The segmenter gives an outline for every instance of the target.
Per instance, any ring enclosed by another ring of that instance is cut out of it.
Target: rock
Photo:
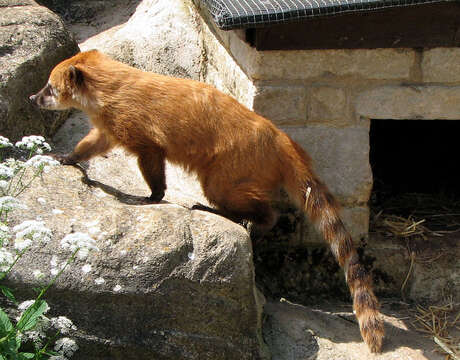
[[[295,126],[283,127],[284,131],[302,146],[310,155],[314,161],[313,165],[318,175],[327,185],[333,194],[343,206],[351,207],[360,206],[368,202],[372,187],[372,174],[369,162],[369,129],[365,126],[350,126],[343,128],[337,128],[319,124],[314,124],[306,126]]]
[[[140,0],[74,0],[70,2],[66,0],[38,0],[38,2],[60,15],[66,23],[67,26],[75,35],[76,40],[80,43],[97,34],[103,31],[117,26],[126,22],[134,12]]]
[[[358,326],[351,311],[351,304],[348,308],[342,304],[326,305],[313,309],[285,301],[283,302],[268,302],[264,309],[266,315],[263,328],[264,337],[272,353],[272,360],[305,360],[309,359],[326,360],[361,360],[374,359],[385,360],[396,359],[419,360],[440,360],[444,358],[441,354],[433,353],[434,345],[431,339],[422,336],[411,329],[404,319],[408,319],[406,309],[391,310],[383,307],[384,316],[386,334],[382,355],[371,355],[361,339]]]
[[[189,9],[191,5],[189,1],[175,0],[144,0],[138,6],[135,13],[126,24],[108,30],[80,44],[83,51],[95,48],[106,53],[116,59],[147,71],[151,71],[172,76],[199,79],[200,75],[202,58],[199,33],[197,26]]]
[[[74,334],[81,349],[72,359],[239,359],[260,359],[265,355],[260,333],[262,302],[255,288],[251,244],[246,230],[239,225],[211,213],[188,209],[175,204],[164,202],[152,205],[139,205],[135,196],[117,192],[115,198],[100,185],[90,187],[82,182],[80,171],[73,167],[58,166],[40,179],[20,197],[28,207],[28,211],[12,213],[11,224],[17,224],[31,215],[42,219],[53,232],[53,240],[28,252],[17,265],[9,280],[11,287],[18,289],[17,294],[29,294],[37,283],[30,269],[40,269],[47,275],[53,255],[59,264],[70,254],[59,246],[59,242],[65,235],[79,231],[89,233],[97,240],[99,251],[92,253],[86,261],[77,260],[47,293],[46,298],[53,310],[72,319],[79,330]],[[87,273],[80,270],[85,263],[91,264],[91,271]]]
[[[399,86],[387,85],[382,85],[360,93],[356,100],[355,106],[358,114],[367,118],[374,119],[399,119],[403,120],[412,119],[423,119],[432,120],[437,119],[458,120],[460,111],[460,105],[457,100],[460,95],[460,86],[419,85]]]
[[[78,46],[59,18],[46,8],[37,5],[34,1],[18,0],[0,0],[0,133],[15,140],[25,135],[36,134],[51,136],[67,117],[66,112],[57,112],[41,111],[29,103],[28,97],[38,91],[46,84],[50,71],[56,64],[78,52]]]

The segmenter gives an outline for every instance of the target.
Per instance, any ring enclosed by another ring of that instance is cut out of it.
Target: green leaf
[[[19,353],[19,354],[18,358],[21,360],[32,359],[36,356],[32,353]]]
[[[46,311],[47,307],[47,303],[43,300],[38,300],[25,311],[18,322],[16,326],[18,330],[22,332],[27,331],[33,328],[37,323],[39,317]]]
[[[13,293],[12,292],[8,287],[1,285],[0,284],[0,289],[4,296],[5,296],[11,301],[16,304],[17,304],[17,302],[15,298]]]
[[[17,337],[13,336],[13,337],[11,337],[7,340],[6,349],[6,354],[9,355],[8,359],[13,359],[17,358],[18,351],[20,346],[21,346],[21,341],[18,335]]]
[[[7,314],[1,309],[0,310],[0,337],[3,337],[7,335],[13,328],[13,326],[9,319]]]

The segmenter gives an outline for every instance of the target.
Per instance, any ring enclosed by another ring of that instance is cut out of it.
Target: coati
[[[372,352],[380,352],[384,333],[383,323],[379,310],[379,304],[372,290],[371,278],[362,265],[351,238],[339,216],[339,206],[327,188],[312,171],[311,159],[303,149],[272,123],[211,86],[197,81],[173,78],[139,70],[109,58],[96,50],[80,53],[58,64],[52,71],[46,86],[30,99],[42,108],[55,110],[77,108],[88,114],[94,128],[77,145],[71,154],[58,157],[63,164],[73,164],[105,153],[119,144],[137,157],[140,170],[151,190],[150,201],[157,202],[163,198],[166,186],[165,177],[165,159],[196,173],[207,198],[218,210],[232,219],[247,220],[266,228],[273,226],[276,220],[271,204],[283,188],[293,203],[305,212],[323,235],[339,264],[344,269],[362,336]]]

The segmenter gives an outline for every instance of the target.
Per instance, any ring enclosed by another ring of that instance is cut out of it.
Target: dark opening
[[[436,218],[445,213],[460,213],[460,181],[459,168],[460,142],[459,138],[460,130],[460,121],[448,120],[371,120],[370,137],[370,161],[374,178],[374,185],[371,200],[371,208],[375,213],[380,211],[404,217],[411,216],[417,216],[421,218]],[[456,223],[459,228],[458,218],[452,224]],[[444,228],[449,224],[443,224]]]

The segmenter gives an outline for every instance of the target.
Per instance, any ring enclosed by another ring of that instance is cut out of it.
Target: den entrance
[[[460,236],[460,143],[459,139],[460,121],[450,120],[371,120],[370,137],[370,159],[374,180],[374,184],[370,202],[371,212],[370,232],[388,234],[400,237],[417,237],[426,238],[446,236]]]

